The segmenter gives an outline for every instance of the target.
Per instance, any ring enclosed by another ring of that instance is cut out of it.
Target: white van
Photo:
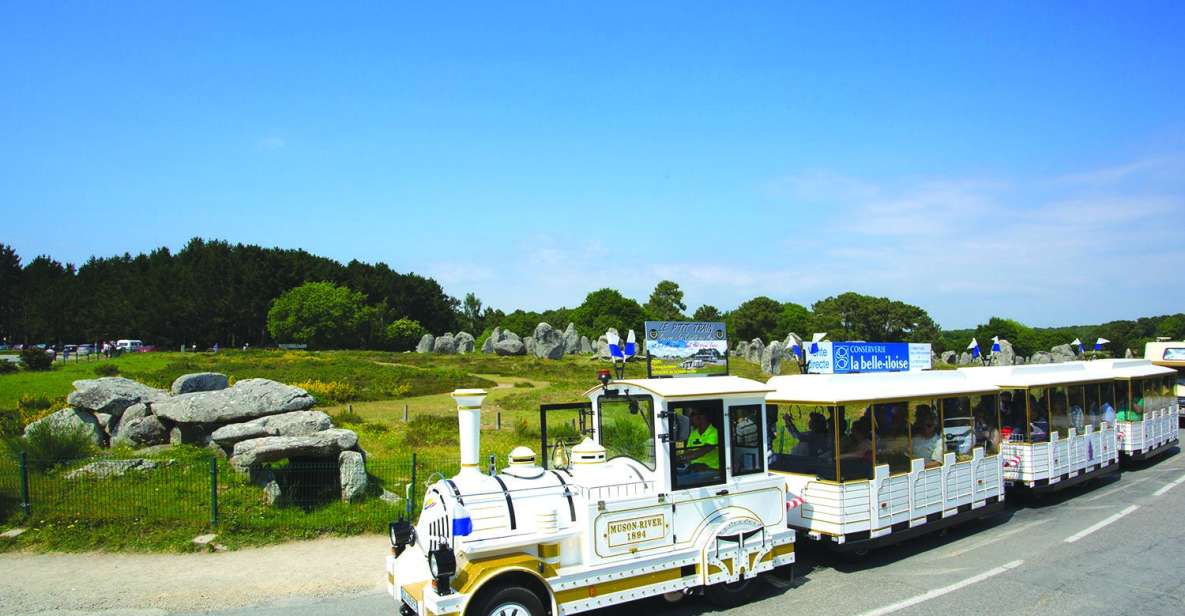
[[[143,342],[139,340],[122,339],[117,341],[115,347],[117,351],[130,352],[136,352],[143,346]]]

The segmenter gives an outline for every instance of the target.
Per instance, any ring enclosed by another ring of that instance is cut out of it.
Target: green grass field
[[[52,371],[0,375],[0,412],[15,413],[22,396],[43,396],[60,408],[76,379],[96,378],[95,365],[107,362],[117,367],[120,375],[163,388],[181,374],[199,371],[221,371],[236,380],[259,377],[300,385],[318,397],[318,407],[333,416],[336,425],[358,431],[373,484],[368,498],[350,504],[327,500],[317,507],[270,507],[261,490],[223,464],[218,474],[219,542],[233,548],[321,536],[380,532],[402,510],[376,498],[383,489],[402,495],[410,478],[411,452],[417,453],[420,485],[432,471],[454,472],[459,458],[455,405],[448,394],[459,387],[482,387],[490,391],[483,408],[482,456],[495,455],[500,469],[511,448],[522,444],[539,449],[539,404],[584,401],[584,392],[597,384],[596,372],[608,363],[586,357],[568,357],[558,361],[477,354],[450,356],[371,352],[223,351],[217,354],[138,353],[99,362],[61,363]],[[19,507],[18,475],[12,458],[0,459],[0,528],[21,526],[30,529],[16,540],[0,543],[0,550],[51,550],[188,551],[192,537],[211,531],[209,451],[186,447],[167,450],[152,457],[175,460],[171,466],[124,478],[68,480],[62,476],[81,462],[30,476],[32,515],[26,519]],[[764,381],[756,364],[733,358],[731,373]],[[629,364],[627,377],[644,377],[644,363]],[[107,457],[133,457],[130,449],[103,452]]]

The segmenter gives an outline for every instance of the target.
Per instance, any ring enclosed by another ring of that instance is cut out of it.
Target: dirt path
[[[370,535],[358,537],[321,539],[226,553],[173,555],[88,553],[80,554],[0,554],[0,605],[4,614],[68,613],[72,611],[131,610],[197,611],[239,607],[290,597],[321,597],[381,589],[385,584],[383,564],[388,544],[385,535]]]

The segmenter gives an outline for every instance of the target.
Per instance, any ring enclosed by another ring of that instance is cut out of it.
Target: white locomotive
[[[787,527],[785,481],[766,472],[769,430],[763,397],[772,389],[760,382],[731,376],[707,378],[612,380],[603,372],[602,384],[587,391],[590,402],[565,406],[579,414],[580,428],[554,421],[548,441],[548,409],[541,410],[542,460],[526,447],[514,449],[503,472],[485,475],[479,467],[480,412],[484,390],[457,390],[462,471],[428,486],[418,523],[393,522],[387,568],[389,590],[403,616],[467,615],[534,616],[570,614],[660,594],[672,599],[701,590],[717,605],[737,605],[751,596],[755,576],[794,562],[794,531]]]

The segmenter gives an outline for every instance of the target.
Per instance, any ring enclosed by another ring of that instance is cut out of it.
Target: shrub
[[[532,388],[535,386],[531,382],[527,381],[521,381],[515,383],[513,387],[516,388]]]
[[[44,417],[55,411],[65,407],[65,398],[51,398],[45,394],[25,394],[21,395],[18,401],[18,410],[22,425],[26,425]]]
[[[416,320],[401,318],[387,326],[384,333],[388,344],[394,351],[406,351],[414,348],[426,331]]]
[[[458,440],[458,424],[455,416],[448,416],[422,414],[412,416],[403,435],[404,445],[409,448],[430,446],[456,444]]]
[[[5,360],[1,360],[0,363],[0,374],[5,374],[17,372],[19,368],[17,364],[13,362]]]
[[[0,438],[5,438],[18,436],[22,433],[24,424],[21,420],[21,415],[19,411],[15,409],[0,409]]]
[[[361,416],[349,409],[340,411],[340,413],[331,417],[335,425],[347,423],[357,424],[361,424],[365,423],[365,419]]]
[[[46,371],[52,369],[53,365],[53,361],[50,355],[46,351],[35,348],[28,348],[21,351],[20,358],[20,362],[27,370],[38,371]]]
[[[26,454],[31,467],[43,471],[63,463],[87,457],[94,452],[95,447],[91,437],[83,427],[74,425],[51,423],[47,422],[32,426],[25,437],[10,438],[6,442],[10,452],[14,455],[18,455],[22,452]]]
[[[94,367],[94,372],[97,376],[106,377],[116,376],[119,374],[119,370],[118,366],[112,363],[102,363]]]
[[[351,384],[338,381],[327,382],[315,380],[300,381],[290,384],[303,389],[320,402],[345,402],[352,401],[358,398],[358,390]]]

